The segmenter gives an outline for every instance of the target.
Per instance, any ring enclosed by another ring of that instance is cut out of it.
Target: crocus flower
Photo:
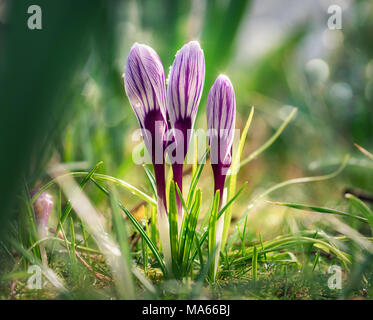
[[[37,226],[38,226],[39,236],[45,237],[47,235],[48,231],[48,225],[49,217],[53,207],[53,198],[49,193],[45,192],[43,192],[35,201],[33,206],[34,208],[35,217]],[[31,190],[31,196],[34,196],[37,192],[37,190]]]
[[[209,131],[210,156],[214,177],[215,187],[214,185],[215,192],[220,189],[220,197],[222,200],[224,186],[226,175],[231,164],[232,158],[232,149],[234,136],[236,109],[235,95],[233,87],[228,77],[224,75],[219,75],[209,92],[207,104],[207,123]]]
[[[205,64],[203,51],[197,41],[191,41],[180,49],[177,53],[170,72],[167,91],[168,105],[169,129],[173,144],[175,144],[174,153],[168,156],[174,160],[172,164],[174,180],[182,192],[182,179],[183,163],[187,152],[191,137],[191,132],[193,128],[198,108],[202,93],[205,76]],[[180,199],[177,196],[179,219],[182,214]]]
[[[154,169],[157,188],[158,204],[158,222],[160,229],[164,228],[166,230],[160,231],[161,239],[166,259],[169,259],[169,245],[168,232],[167,207],[165,191],[164,144],[166,140],[167,122],[166,84],[163,66],[159,57],[155,51],[150,47],[142,44],[135,43],[132,47],[128,56],[124,78],[125,90],[131,105],[137,117],[146,147],[151,157]]]
[[[166,88],[164,71],[163,66],[157,53],[151,48],[145,45],[135,43],[132,48],[128,56],[124,78],[126,94],[137,117],[145,144],[148,151],[151,156],[154,167],[157,186],[158,197],[162,200],[165,207],[166,205],[164,171],[164,153],[163,155],[165,136],[167,128],[166,117]]]
[[[236,106],[234,90],[229,78],[224,75],[219,75],[212,87],[209,93],[207,103],[207,124],[209,132],[210,158],[214,176],[214,195],[218,189],[220,194],[219,205],[219,211],[226,201],[227,193],[224,185],[227,173],[232,161],[232,152],[235,124]],[[212,266],[213,274],[209,275],[215,280],[217,269],[223,229],[224,215],[217,220],[216,231],[216,236],[215,241],[217,249],[215,253],[214,261]]]

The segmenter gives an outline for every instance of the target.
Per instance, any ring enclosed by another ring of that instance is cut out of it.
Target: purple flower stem
[[[165,174],[164,165],[163,163],[161,164],[153,164],[157,189],[157,196],[164,206],[165,212],[167,212],[167,203],[165,191]]]
[[[223,170],[226,170],[226,168],[220,164],[212,164],[212,168],[214,177],[214,191],[215,195],[218,189],[220,192],[219,206],[219,210],[221,210],[224,187],[226,176],[223,172]]]

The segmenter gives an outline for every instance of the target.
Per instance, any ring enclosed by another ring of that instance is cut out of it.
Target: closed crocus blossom
[[[219,75],[211,89],[208,96],[207,107],[207,123],[209,131],[210,155],[211,163],[213,171],[215,184],[215,192],[220,189],[220,197],[223,198],[223,192],[226,175],[231,164],[232,158],[232,149],[234,136],[236,109],[235,95],[233,87],[228,77],[224,75]]]
[[[158,221],[160,228],[165,228],[160,233],[166,259],[169,259],[169,240],[167,240],[168,234],[167,207],[165,191],[164,160],[164,145],[166,137],[167,126],[166,103],[166,84],[163,66],[159,57],[151,47],[136,43],[132,47],[128,57],[124,76],[125,90],[130,102],[139,122],[145,144],[153,163],[157,188],[158,204]]]
[[[209,131],[210,157],[212,167],[214,176],[214,188],[215,194],[218,189],[220,194],[219,205],[219,211],[226,202],[227,194],[226,189],[224,189],[224,185],[227,173],[232,161],[232,151],[234,135],[235,123],[236,106],[234,90],[229,78],[224,75],[219,75],[212,87],[209,93],[207,103],[207,124]],[[217,250],[216,250],[214,259],[212,279],[215,279],[219,260],[219,255],[223,231],[224,215],[217,220],[216,231],[216,236],[215,241]]]
[[[141,129],[143,138],[147,149],[152,158],[158,190],[158,196],[162,201],[166,208],[166,203],[164,177],[164,161],[163,146],[167,129],[166,116],[166,90],[164,70],[158,54],[150,47],[145,45],[135,43],[131,49],[127,60],[126,69],[124,76],[125,88],[127,96],[136,115]]]
[[[42,239],[48,236],[48,226],[49,218],[53,208],[53,198],[48,192],[42,192],[34,202],[33,206],[35,215],[35,218],[37,226],[37,230],[39,239]],[[40,245],[41,256],[43,265],[47,266],[47,257],[45,248],[43,242]],[[32,198],[39,190],[35,189],[30,192]]]
[[[180,190],[182,190],[182,179],[183,163],[188,150],[191,137],[191,132],[193,128],[198,108],[202,93],[205,76],[205,63],[203,51],[197,41],[191,41],[180,49],[177,53],[169,75],[167,92],[168,102],[168,112],[171,140],[175,148],[168,148],[170,157],[173,163],[172,164],[174,179]],[[179,216],[182,215],[181,204],[178,197],[178,209]]]
[[[51,212],[53,207],[53,200],[52,196],[48,193],[47,192],[43,192],[35,201],[33,207],[34,207],[35,217],[39,232],[39,236],[43,237],[47,236],[48,230],[47,230],[49,218]],[[37,192],[37,190],[32,190],[31,192],[31,196],[34,196]]]

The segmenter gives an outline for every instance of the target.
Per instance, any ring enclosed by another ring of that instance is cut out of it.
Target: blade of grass
[[[114,177],[102,174],[98,174],[94,173],[92,176],[95,180],[100,181],[111,182],[124,188],[141,199],[152,205],[156,206],[157,202],[151,197],[125,181]],[[75,173],[72,174],[75,175]]]
[[[263,242],[261,233],[259,233],[259,237],[260,243],[262,250],[264,250]],[[268,263],[267,260],[267,256],[264,252],[264,259],[266,264]]]
[[[80,224],[81,232],[82,233],[84,246],[86,247],[90,246],[88,244],[88,240],[89,236],[88,232],[87,232],[85,227],[83,221],[80,220]],[[88,255],[87,258],[89,265],[91,261],[90,255]]]
[[[197,299],[200,295],[206,276],[208,276],[208,273],[215,256],[216,249],[208,255],[207,263],[201,266],[201,269],[198,274],[195,281],[195,284],[192,289],[191,295],[191,299]]]
[[[216,252],[216,237],[217,217],[220,198],[220,192],[221,191],[217,190],[214,198],[208,226],[208,252],[210,257],[212,252]],[[215,258],[214,256],[213,260],[210,265],[209,270],[209,278],[211,282],[215,282],[216,270],[215,262]],[[219,252],[215,253],[219,255]]]
[[[228,199],[230,199],[223,209],[225,209],[226,213],[224,219],[223,233],[222,236],[221,251],[224,251],[225,247],[225,244],[227,240],[232,214],[232,208],[227,209],[229,205],[233,202],[235,197],[233,196],[236,190],[237,177],[240,167],[240,161],[246,140],[247,135],[252,122],[253,117],[254,113],[254,107],[252,107],[248,118],[241,136],[240,139],[239,150],[235,153],[231,167],[232,173],[230,177],[228,189]],[[224,212],[222,210],[222,215]],[[219,214],[220,219],[221,214]]]
[[[155,200],[148,195],[138,189],[130,184],[122,180],[108,175],[93,173],[91,177],[99,181],[111,182],[124,188],[128,191],[137,196],[141,199],[152,205],[156,206],[157,204],[156,200]],[[31,202],[34,203],[38,195],[39,195],[46,190],[57,183],[57,179],[62,179],[68,176],[77,177],[86,177],[90,172],[72,172],[57,177],[53,179],[46,184],[40,189],[38,193],[34,195]]]
[[[129,211],[120,201],[121,200],[117,200],[119,208],[124,212],[131,222],[135,228],[141,235],[144,239],[148,245],[150,249],[154,255],[164,275],[168,274],[167,273],[164,263],[156,246],[150,239],[147,235],[146,232],[139,223],[136,219]],[[103,193],[109,197],[110,197],[110,193],[96,181],[94,180],[96,179],[91,178],[91,179],[94,183]]]
[[[366,149],[355,143],[354,142],[355,147],[359,149],[360,153],[361,152],[370,159],[373,160],[373,154],[366,150]]]
[[[58,224],[56,231],[56,235],[58,235],[58,233],[60,230],[60,226],[64,226],[63,225],[70,213],[72,209],[72,206],[70,201],[69,200],[61,216],[60,220],[60,224]],[[100,162],[98,162],[92,170],[85,175],[81,183],[80,182],[80,187],[82,190],[94,173],[103,163],[101,160]]]
[[[170,198],[169,207],[169,232],[171,248],[172,261],[173,271],[175,276],[179,276],[179,271],[180,269],[178,263],[179,259],[178,258],[179,251],[178,232],[178,225],[177,208],[175,188],[175,185],[173,181],[171,181],[170,187],[170,191],[169,200]]]
[[[267,149],[274,143],[294,117],[297,111],[297,108],[293,108],[289,115],[275,133],[259,148],[253,152],[240,163],[240,168],[254,159],[259,155],[265,151]]]
[[[116,190],[113,188],[110,193],[110,203],[112,211],[113,229],[123,258],[121,260],[126,266],[122,268],[123,272],[119,275],[114,275],[119,278],[119,285],[117,285],[117,288],[119,295],[127,299],[134,299],[135,293],[134,285],[131,273],[131,263],[130,248],[129,250],[127,231],[122,216],[119,211]]]
[[[197,169],[198,163],[198,138],[195,134],[194,139],[194,153],[193,158],[192,173],[192,177],[194,176]]]
[[[207,239],[208,235],[208,230],[205,230],[207,231],[203,233],[199,241],[198,238],[197,234],[196,233],[195,242],[195,248],[193,253],[191,256],[190,262],[188,268],[188,270],[191,270],[192,264],[192,263],[195,259],[198,253],[199,257],[201,267],[202,266],[204,265],[204,261],[202,251],[202,247],[205,240]]]
[[[257,280],[257,268],[258,258],[257,247],[255,246],[253,247],[252,264],[252,279],[255,286],[255,284]]]
[[[150,206],[151,214],[151,240],[155,245],[157,242],[158,235],[157,224],[157,208],[154,206]]]
[[[195,238],[197,222],[198,222],[198,216],[200,211],[202,195],[201,197],[201,191],[198,189],[196,193],[195,200],[192,206],[189,219],[186,228],[186,235],[184,243],[184,249],[182,255],[182,266],[184,271],[188,273],[189,267],[189,265],[194,261],[190,261],[190,254],[193,243],[194,238]]]
[[[169,167],[166,179],[166,184],[165,188],[166,196],[166,202],[169,203],[170,199],[169,200],[171,182],[173,179],[173,171],[171,167]]]
[[[228,242],[229,248],[237,238],[237,228],[241,225],[248,214],[252,209],[258,202],[260,200],[271,193],[277,190],[287,186],[302,183],[316,182],[323,181],[336,177],[339,173],[343,171],[349,161],[350,155],[346,155],[343,161],[337,170],[329,174],[324,175],[320,176],[305,177],[292,179],[282,182],[271,187],[257,197],[253,200],[251,202],[241,217],[239,221],[236,226],[236,229],[230,238]]]
[[[345,193],[345,198],[347,198],[349,200],[353,207],[355,207],[358,211],[362,213],[366,219],[373,233],[373,213],[370,209],[365,203],[355,196],[349,193],[347,193],[346,195]]]
[[[246,217],[242,233],[241,238],[241,245],[242,253],[244,256],[245,244],[245,237],[246,233],[247,221],[247,217]]]
[[[69,200],[63,212],[60,211],[59,218],[55,234],[56,238],[57,237],[59,232],[63,226],[64,223],[68,217],[72,209],[72,206],[70,201]],[[103,163],[103,161],[99,161],[94,167],[93,169],[86,174],[80,184],[80,188],[83,190],[85,186],[93,175]],[[38,191],[38,193],[34,195],[32,199],[32,204],[37,198],[38,194],[40,194],[55,183],[57,183],[57,179],[53,179]],[[62,198],[58,200],[61,201],[59,204],[59,210],[62,210],[62,206],[60,206],[62,202]],[[53,255],[54,251],[54,244],[51,249],[51,255]]]
[[[281,202],[266,201],[267,203],[279,206],[284,206],[300,210],[316,212],[321,213],[334,214],[348,217],[359,220],[359,221],[367,223],[368,221],[367,219],[359,216],[342,211],[334,209],[322,207],[293,203]]]
[[[33,205],[31,203],[30,196],[30,192],[26,183],[25,182],[24,187],[23,202],[27,216],[22,219],[25,224],[21,231],[23,235],[23,239],[27,242],[27,246],[31,246],[37,241],[39,236],[37,227],[36,222],[35,214]],[[33,250],[33,254],[39,259],[42,259],[42,254],[40,246],[36,246]]]
[[[238,191],[223,207],[219,212],[218,216],[218,220],[230,206],[241,193],[246,186],[248,182],[245,182],[244,184]]]
[[[314,271],[316,267],[319,262],[320,252],[318,249],[314,260],[314,262],[312,267],[312,271]]]
[[[184,212],[182,223],[180,230],[179,245],[179,255],[178,259],[180,266],[184,265],[182,263],[184,253],[185,243],[187,235],[187,227],[189,222],[190,216],[190,212],[186,206],[185,202],[182,196],[182,194],[178,185],[176,185],[176,190],[182,205]]]
[[[68,242],[66,234],[63,226],[60,226],[60,231],[62,235],[63,240],[70,256],[72,256],[71,249],[71,245],[69,246],[69,242]],[[60,225],[60,222],[59,223]],[[71,241],[70,243],[71,244]],[[54,247],[53,248],[54,250]]]
[[[345,253],[330,243],[326,240],[315,238],[305,236],[301,234],[290,234],[288,235],[280,236],[274,239],[263,242],[264,250],[258,250],[258,254],[268,253],[299,247],[300,244],[312,244],[316,247],[328,253],[330,252],[334,254],[345,266],[351,262],[349,257],[347,253]],[[247,263],[248,260],[252,259],[253,255],[253,247],[247,247],[244,257],[240,256],[233,261],[235,265],[242,263]]]
[[[196,171],[192,178],[191,185],[188,194],[186,203],[188,208],[190,208],[191,204],[192,204],[196,188],[198,182],[204,166],[206,158],[209,152],[209,149],[207,149],[201,158],[201,160],[200,160]]]
[[[153,174],[148,167],[144,165],[143,167],[147,177],[150,183],[152,189],[153,195],[157,195],[156,183],[155,178]]]
[[[247,181],[240,189],[233,198],[229,201],[227,203],[219,212],[218,217],[218,219],[223,215],[226,210],[230,205],[240,194],[243,190],[247,184]],[[196,247],[200,248],[203,244],[203,243],[207,238],[208,234],[208,230],[206,230],[202,235],[198,246]],[[194,251],[193,256],[192,254],[193,259],[196,257],[197,253],[197,251]]]
[[[75,235],[75,231],[73,218],[70,215],[70,228],[71,246],[71,258],[75,263],[76,261],[76,250]]]
[[[142,237],[141,240],[141,246],[142,254],[144,269],[144,274],[147,275],[148,275],[148,262],[149,264],[148,254],[147,245],[144,239]]]
[[[148,273],[149,256],[148,251],[148,247],[144,239],[141,239],[142,249],[143,258],[144,266],[144,272],[146,276]],[[149,217],[149,210],[152,208],[144,208],[146,209],[144,222],[145,226],[145,230],[149,238],[150,236],[151,238],[150,232],[149,223],[148,225]]]
[[[46,237],[37,241],[34,245],[34,246],[27,249],[29,251],[33,249],[33,247],[47,241],[53,241],[60,242],[64,243],[66,248],[71,248],[72,244],[64,237],[61,237],[64,239],[53,237]],[[80,251],[90,253],[97,254],[101,254],[101,252],[95,249],[79,245],[75,245],[77,246],[75,247],[76,251]]]

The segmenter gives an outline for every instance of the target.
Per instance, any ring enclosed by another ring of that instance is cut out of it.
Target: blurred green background
[[[284,1],[227,0],[183,1],[165,0],[115,1],[59,0],[8,1],[0,0],[0,164],[1,172],[0,195],[0,228],[5,227],[5,221],[17,214],[17,197],[25,182],[32,188],[49,179],[44,170],[52,157],[67,165],[70,170],[87,170],[103,159],[104,165],[102,171],[127,181],[145,191],[149,189],[142,167],[133,165],[131,154],[136,143],[131,141],[131,135],[138,125],[123,88],[122,75],[129,50],[134,42],[149,44],[159,53],[167,74],[176,52],[185,42],[196,39],[200,41],[206,60],[206,81],[195,127],[206,128],[205,103],[207,94],[218,73],[228,74],[235,88],[237,103],[237,128],[243,128],[251,107],[255,105],[255,113],[244,154],[248,154],[266,141],[286,118],[292,106],[298,107],[297,116],[272,147],[257,159],[244,167],[239,175],[239,185],[246,181],[250,182],[234,211],[236,219],[245,210],[250,198],[268,186],[287,179],[330,172],[340,163],[347,152],[352,155],[348,167],[338,178],[325,182],[287,188],[272,195],[274,199],[334,206],[341,205],[343,192],[347,188],[354,188],[373,193],[373,166],[354,148],[353,142],[373,151],[373,5],[371,1],[288,0]],[[263,205],[250,214],[248,232],[272,235],[286,221],[299,213],[284,215],[286,210]],[[28,30],[27,25],[27,8],[34,3],[42,8],[42,30]],[[342,30],[328,30],[328,7],[331,3],[342,7]],[[212,194],[210,168],[205,168],[201,186],[206,195]],[[135,198],[123,192],[123,201],[131,208],[137,204]],[[99,193],[94,201],[99,205],[102,199]]]

